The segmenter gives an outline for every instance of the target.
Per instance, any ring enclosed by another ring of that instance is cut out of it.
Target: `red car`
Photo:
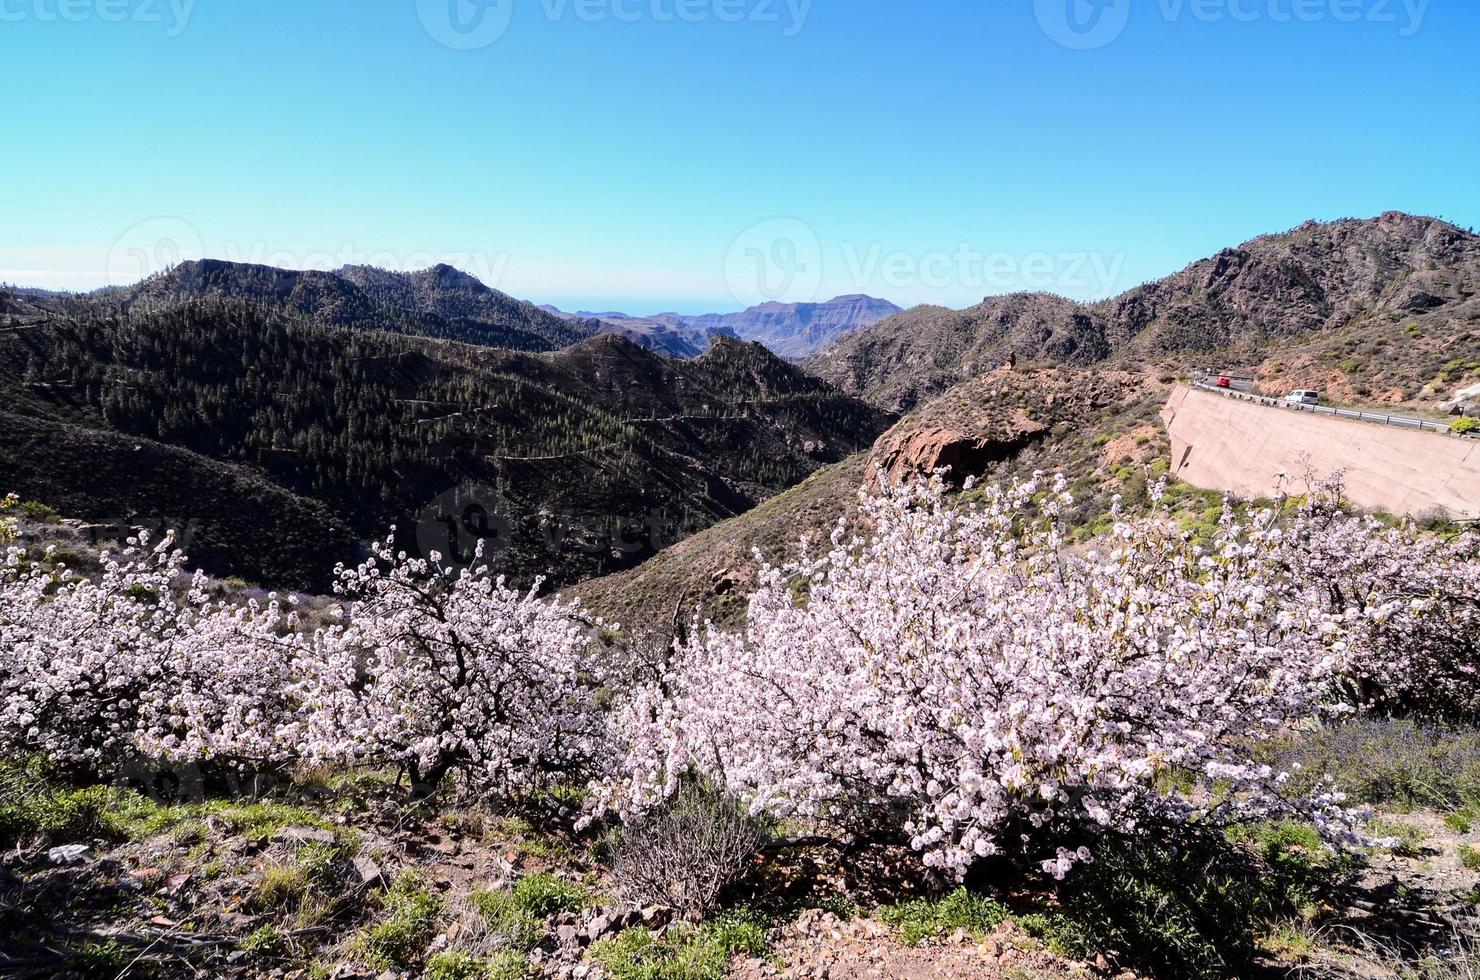
[[[1219,376],[1216,381],[1216,386],[1222,388],[1232,388],[1232,379],[1227,376]]]

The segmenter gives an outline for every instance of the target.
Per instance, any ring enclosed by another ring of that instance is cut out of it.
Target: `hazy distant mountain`
[[[655,318],[638,317],[616,312],[586,312],[568,313],[551,306],[541,306],[544,310],[571,322],[585,323],[602,333],[622,336],[649,350],[669,356],[684,359],[694,358],[704,353],[710,346],[714,336],[721,331],[689,326],[680,322]]]
[[[559,317],[597,322],[602,332],[621,334],[646,348],[677,357],[692,357],[704,352],[716,335],[727,335],[762,344],[780,356],[801,360],[853,331],[872,325],[900,311],[894,303],[863,295],[846,295],[821,303],[765,303],[736,313],[689,315],[668,312],[645,316],[632,316],[621,313],[565,313],[549,306],[541,308]]]
[[[901,308],[888,301],[858,294],[840,296],[822,303],[787,304],[772,302],[753,307],[739,313],[680,318],[690,326],[733,334],[745,340],[760,342],[779,355],[792,358],[805,357],[856,330],[867,327],[899,312]],[[653,318],[663,321],[674,315],[660,314]]]
[[[1053,295],[1023,293],[993,297],[965,311],[922,305],[849,335],[806,362],[814,373],[889,410],[904,410],[960,382],[998,368],[1007,358],[1082,366],[1205,356],[1211,363],[1257,371],[1274,386],[1314,387],[1360,399],[1404,400],[1413,398],[1457,357],[1480,323],[1480,237],[1441,220],[1391,212],[1372,219],[1306,223],[1286,233],[1262,236],[1192,264],[1177,273],[1099,302],[1084,304]]]

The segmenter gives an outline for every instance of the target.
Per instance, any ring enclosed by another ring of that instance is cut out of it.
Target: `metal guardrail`
[[[1296,403],[1229,388],[1225,388],[1199,381],[1192,381],[1193,387],[1231,398],[1258,403],[1273,407],[1372,422],[1395,426],[1474,438],[1480,436],[1480,432],[1455,433],[1448,424],[1410,417],[1386,415],[1330,406]]]

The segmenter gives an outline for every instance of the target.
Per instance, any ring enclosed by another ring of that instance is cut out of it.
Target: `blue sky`
[[[5,176],[0,182],[0,280],[68,289],[132,279],[164,261],[198,254],[321,269],[359,260],[403,268],[449,260],[514,295],[571,308],[696,312],[854,292],[960,307],[1024,285],[1084,298],[1115,293],[1244,239],[1305,221],[1404,209],[1480,226],[1480,5],[1468,0],[603,0],[0,0],[0,77],[7,93]]]

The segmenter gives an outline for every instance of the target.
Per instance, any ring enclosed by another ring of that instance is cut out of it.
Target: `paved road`
[[[1290,403],[1281,399],[1257,395],[1244,390],[1221,388],[1209,383],[1194,380],[1193,387],[1231,398],[1255,402],[1287,410],[1295,410],[1379,423],[1407,428],[1432,431],[1446,434],[1451,432],[1449,424],[1419,417],[1375,413],[1324,405],[1310,405]],[[1470,432],[1469,436],[1473,437],[1478,434]]]

